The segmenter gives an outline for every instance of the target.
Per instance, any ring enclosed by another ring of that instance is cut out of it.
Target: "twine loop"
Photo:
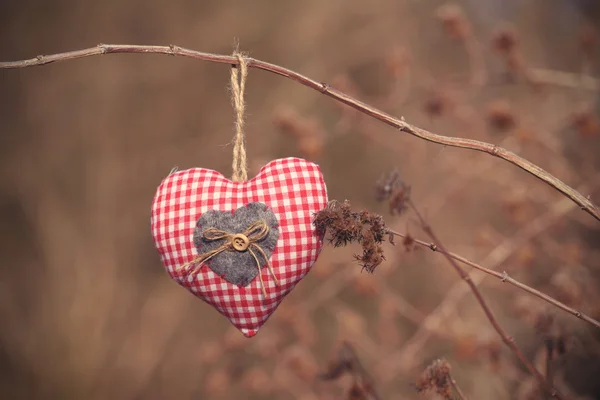
[[[244,55],[236,49],[233,54],[238,60],[238,65],[233,64],[231,70],[231,80],[232,102],[235,110],[236,116],[235,126],[236,130],[233,146],[233,159],[232,168],[233,172],[232,179],[233,182],[242,182],[247,180],[248,176],[248,171],[244,132],[244,117],[245,107],[244,96],[246,79],[248,71],[247,63]]]
[[[263,295],[267,296],[261,272],[261,263],[257,255],[257,251],[263,257],[272,276],[277,286],[279,284],[265,251],[261,247],[258,242],[264,239],[268,236],[270,228],[264,220],[260,220],[253,223],[242,233],[231,233],[214,227],[208,228],[202,232],[202,238],[206,241],[210,242],[220,240],[224,241],[219,247],[198,255],[194,259],[178,268],[179,269],[185,269],[193,265],[196,267],[208,261],[214,257],[225,251],[249,252],[253,257],[256,262]]]
[[[206,241],[211,242],[219,240],[224,240],[219,247],[198,255],[192,260],[177,268],[179,270],[194,267],[189,273],[194,272],[197,267],[225,251],[249,252],[256,262],[263,295],[267,296],[261,272],[261,263],[257,255],[258,252],[264,259],[276,285],[280,285],[265,252],[258,243],[269,235],[270,228],[264,220],[254,221],[243,233],[232,233],[213,227],[207,229],[202,232],[202,238]],[[236,115],[235,126],[236,130],[233,145],[232,182],[238,182],[247,181],[248,172],[244,130],[244,120],[245,104],[244,100],[245,86],[248,70],[247,62],[244,55],[236,49],[232,55],[237,58],[238,63],[231,66],[231,82],[232,102]]]

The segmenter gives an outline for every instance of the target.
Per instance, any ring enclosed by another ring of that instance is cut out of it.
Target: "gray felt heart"
[[[226,238],[209,238],[206,234],[207,230],[221,232],[230,236],[238,236],[246,241],[246,246],[236,247],[235,242],[224,251],[220,251],[212,257],[206,263],[211,270],[230,283],[240,286],[247,286],[258,276],[259,268],[257,260],[262,268],[266,266],[276,246],[279,235],[277,218],[271,209],[262,203],[253,202],[232,212],[226,212],[211,210],[205,213],[198,219],[193,237],[195,246],[199,254],[206,254],[225,246],[232,239]],[[268,230],[261,239],[256,241],[253,246],[248,247],[247,238],[243,235],[253,224],[263,221]],[[252,248],[259,250],[252,252]],[[261,249],[256,249],[257,245]]]

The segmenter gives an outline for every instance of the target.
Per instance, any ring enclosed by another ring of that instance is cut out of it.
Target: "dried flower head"
[[[501,131],[505,131],[514,128],[516,125],[516,118],[512,109],[509,103],[505,100],[495,100],[488,105],[487,116],[488,122],[491,126],[497,130]]]
[[[526,74],[524,60],[518,48],[518,36],[515,30],[511,27],[502,27],[493,34],[491,40],[492,47],[500,56],[504,58],[509,78],[513,78],[520,74]]]
[[[403,213],[408,209],[408,201],[410,200],[411,190],[410,186],[403,185],[394,193],[389,202],[390,213],[393,215],[399,215]]]
[[[366,231],[364,235],[361,244],[363,248],[363,253],[354,255],[355,260],[365,269],[369,272],[373,272],[375,268],[385,260],[383,249],[375,239],[373,233],[370,231]]]
[[[442,90],[434,90],[426,101],[424,107],[426,113],[431,117],[435,117],[440,116],[443,114],[453,106],[453,102],[450,96],[446,91]]]
[[[503,27],[497,30],[492,34],[491,41],[493,49],[499,53],[503,54],[507,54],[511,53],[516,49],[518,42],[518,37],[516,32],[513,27]]]
[[[368,394],[358,383],[354,383],[349,390],[347,398],[349,400],[368,400]]]
[[[408,202],[410,198],[411,190],[410,186],[406,185],[400,178],[399,171],[396,169],[384,175],[377,181],[375,188],[375,197],[378,202],[389,201],[389,210],[392,215],[401,215],[408,207]],[[393,244],[393,240],[388,240]]]
[[[575,129],[581,138],[589,138],[597,136],[600,134],[600,121],[597,116],[592,111],[587,108],[582,108],[573,112],[570,118],[571,122],[571,126]]]
[[[421,393],[433,390],[445,399],[452,400],[452,392],[450,382],[450,364],[445,360],[437,359],[427,367],[423,373],[418,379],[416,385],[417,391]]]
[[[389,232],[381,216],[370,212],[366,210],[359,212],[353,212],[351,208],[350,204],[347,200],[342,203],[334,200],[328,203],[326,208],[317,213],[313,222],[316,229],[323,234],[327,233],[329,242],[335,247],[341,247],[353,242],[358,242],[362,247],[363,252],[354,256],[361,266],[369,272],[373,272],[375,268],[385,260],[382,244],[389,236]]]
[[[398,189],[402,184],[400,178],[400,174],[398,169],[394,170],[381,176],[381,178],[377,182],[375,188],[375,196],[377,201],[380,202],[384,201],[390,198],[394,191]]]

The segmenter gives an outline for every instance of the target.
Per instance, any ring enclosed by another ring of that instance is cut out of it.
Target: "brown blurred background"
[[[426,365],[439,356],[449,359],[455,379],[471,399],[541,398],[533,382],[499,340],[473,299],[441,256],[418,248],[387,247],[386,262],[370,276],[352,261],[353,249],[325,249],[313,270],[254,338],[247,341],[219,314],[171,281],[163,270],[152,241],[148,214],[155,189],[172,168],[206,167],[230,174],[233,113],[228,99],[228,66],[163,55],[108,55],[18,70],[0,70],[0,398],[15,399],[331,399],[348,397],[349,379],[325,383],[316,378],[336,355],[341,339],[350,341],[385,399],[437,398],[416,393],[413,384]],[[98,43],[174,44],[206,52],[231,53],[235,37],[252,57],[285,66],[335,87],[433,132],[494,142],[523,155],[600,202],[600,134],[598,89],[599,57],[600,2],[539,0],[390,1],[149,1],[2,1],[0,5],[0,60],[7,61],[93,46]],[[434,145],[399,133],[298,84],[266,72],[250,70],[247,92],[247,137],[252,173],[274,157],[301,156],[321,164],[332,199],[349,199],[355,207],[382,213],[391,227],[425,239],[413,215],[391,216],[386,205],[375,203],[373,187],[383,173],[398,167],[404,181],[412,186],[414,199],[449,249],[509,274],[599,319],[600,315],[600,224],[549,187],[507,163],[482,154]],[[537,366],[544,372],[549,339],[562,349],[553,362],[557,386],[579,398],[600,398],[600,334],[586,323],[489,277],[480,287],[500,321]]]

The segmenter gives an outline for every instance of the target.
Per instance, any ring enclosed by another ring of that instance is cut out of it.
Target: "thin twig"
[[[513,285],[579,318],[593,325],[600,329],[600,322],[584,313],[573,308],[537,290],[510,277],[506,271],[500,272],[487,268],[453,252],[446,252],[435,244],[420,240],[408,235],[390,229],[389,232],[399,237],[405,238],[409,237],[415,243],[428,248],[434,252],[438,252],[450,257],[455,260],[495,277],[506,283]]]
[[[450,384],[456,393],[457,393],[458,399],[463,400],[467,400],[467,398],[461,390],[457,383],[454,379],[450,373],[448,374],[449,382]]]
[[[416,388],[419,393],[429,392],[433,391],[446,400],[452,400],[456,398],[452,393],[452,388],[457,395],[459,400],[466,400],[466,397],[459,387],[457,383],[453,378],[451,374],[451,367],[448,361],[444,359],[436,359],[429,365],[426,368],[416,381]]]
[[[528,75],[533,82],[543,84],[551,84],[573,89],[581,89],[595,92],[600,91],[600,80],[583,74],[578,74],[566,72],[543,69],[538,69],[530,68],[528,71]]]
[[[450,289],[438,306],[426,317],[424,322],[405,343],[402,349],[389,355],[383,364],[385,368],[380,371],[381,379],[389,381],[399,368],[405,371],[411,368],[417,355],[431,337],[432,333],[442,328],[442,323],[448,319],[455,311],[459,302],[469,291],[468,287],[457,281]],[[561,198],[551,206],[549,210],[514,233],[493,249],[480,264],[498,266],[505,262],[516,250],[537,236],[544,232],[566,215],[574,210],[574,204],[566,198]],[[472,279],[476,285],[480,284],[489,276],[483,273],[474,275]],[[598,178],[591,184],[587,184],[580,187],[581,191],[593,190],[600,182]]]
[[[500,158],[532,174],[568,197],[596,219],[600,221],[600,209],[587,198],[580,193],[538,166],[512,152],[493,144],[469,139],[449,137],[435,134],[406,122],[403,118],[399,119],[330,87],[328,84],[316,81],[286,68],[248,57],[246,61],[249,68],[257,68],[283,76],[320,92],[404,132],[431,142],[448,146],[474,150],[486,153]],[[50,55],[41,55],[35,58],[26,60],[9,62],[0,62],[0,69],[20,68],[43,65],[56,62],[112,53],[147,53],[175,55],[208,61],[233,65],[238,65],[239,61],[236,56],[222,55],[195,51],[173,45],[167,46],[122,45],[100,44],[95,47],[69,52]]]
[[[566,398],[560,392],[547,382],[545,378],[525,356],[518,347],[512,337],[508,336],[504,330],[500,325],[477,287],[473,282],[470,277],[449,254],[437,237],[437,236],[412,201],[408,198],[407,203],[412,208],[420,222],[423,229],[441,251],[462,279],[467,283],[487,317],[491,324],[502,339],[502,340],[512,351],[530,373],[535,376],[539,383],[548,393],[552,397],[562,399]]]

